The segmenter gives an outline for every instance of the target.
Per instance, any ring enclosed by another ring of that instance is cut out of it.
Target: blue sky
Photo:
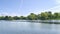
[[[31,13],[33,13],[37,14],[44,11],[49,11],[49,10],[53,11],[57,11],[57,9],[60,9],[60,0],[0,0],[0,15],[7,15],[16,16],[14,15],[21,16],[21,15],[25,16]]]

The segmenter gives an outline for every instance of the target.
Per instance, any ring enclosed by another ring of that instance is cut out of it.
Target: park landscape
[[[0,0],[0,34],[60,34],[60,0]]]

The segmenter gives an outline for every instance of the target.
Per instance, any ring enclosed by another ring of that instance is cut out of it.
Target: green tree
[[[54,18],[58,18],[58,13],[54,13]]]
[[[41,14],[38,14],[37,17],[39,21],[41,18]]]
[[[0,16],[0,20],[4,20],[4,16]]]
[[[50,11],[47,12],[48,19],[52,19],[53,17],[52,16],[52,12]]]
[[[8,20],[9,18],[9,16],[5,16],[4,19],[4,20]]]
[[[23,16],[20,16],[20,20],[26,20],[27,18]]]
[[[37,20],[37,15],[33,13],[32,13],[26,17],[30,20]]]
[[[14,20],[13,17],[9,16],[8,19],[9,20]]]
[[[19,20],[20,18],[18,16],[14,16],[13,19],[15,20]]]
[[[41,20],[45,20],[49,18],[48,17],[47,13],[41,13]]]

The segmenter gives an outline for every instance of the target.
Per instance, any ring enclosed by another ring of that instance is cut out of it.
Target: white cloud
[[[41,11],[39,12],[51,11],[54,13],[55,12],[60,12],[60,0],[53,0],[56,4],[57,5],[49,9]]]
[[[1,11],[0,16],[18,16],[17,13],[12,13],[2,12]]]
[[[60,5],[59,5],[57,6],[56,6],[46,10],[37,11],[33,11],[33,13],[37,14],[41,14],[39,13],[44,12],[48,11],[46,12],[51,11],[52,13],[56,12],[60,12]]]
[[[60,0],[53,0],[57,3],[55,4],[60,4]]]
[[[53,7],[47,10],[51,10],[60,9],[60,5]],[[45,9],[45,11],[46,11],[46,10]]]
[[[60,12],[60,0],[53,0],[56,4],[57,5],[53,7],[46,10],[39,11],[38,13],[49,11],[54,12],[52,13],[56,12]]]
[[[26,15],[29,15],[30,13],[41,14],[39,13],[44,12],[48,11],[46,12],[51,11],[52,13],[56,12],[60,12],[60,5],[56,6],[55,6],[49,9],[45,10],[40,10],[42,11],[38,10],[35,11],[29,10],[30,12]]]

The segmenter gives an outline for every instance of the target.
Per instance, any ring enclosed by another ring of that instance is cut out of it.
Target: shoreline
[[[42,23],[53,24],[60,24],[60,20],[0,20],[1,21],[12,21],[16,22],[14,21],[21,22],[25,22],[36,23]]]

